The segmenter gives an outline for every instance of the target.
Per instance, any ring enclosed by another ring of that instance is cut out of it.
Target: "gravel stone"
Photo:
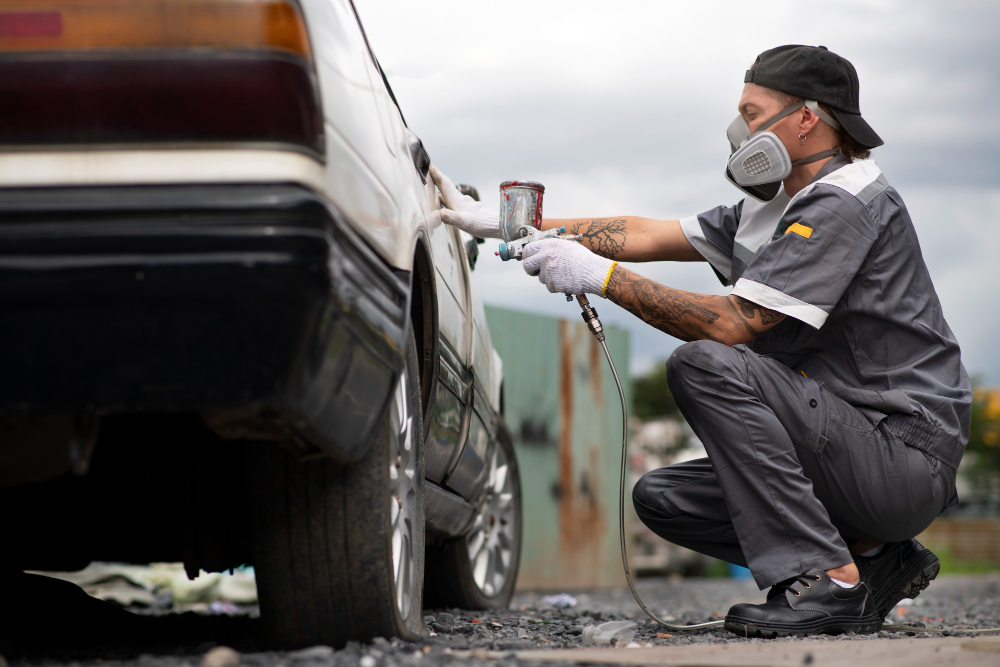
[[[298,663],[315,662],[326,662],[332,659],[334,653],[334,649],[328,646],[319,645],[295,651],[288,654],[290,660]]]
[[[208,651],[204,656],[201,662],[201,667],[238,667],[240,660],[240,654],[231,648],[226,646],[217,646]]]
[[[733,646],[734,665],[744,644],[800,641],[800,637],[769,640],[740,638],[722,629],[688,631],[663,628],[649,621],[626,590],[576,593],[577,607],[561,609],[542,603],[543,593],[516,594],[509,609],[468,611],[455,609],[428,610],[424,620],[434,634],[416,642],[379,638],[364,642],[350,642],[338,651],[322,645],[292,652],[270,650],[261,640],[259,616],[249,613],[234,617],[191,614],[169,614],[137,609],[131,610],[147,614],[149,640],[133,639],[127,632],[117,635],[128,639],[77,647],[53,648],[51,628],[45,642],[27,646],[14,637],[5,637],[0,626],[0,651],[14,667],[198,667],[208,655],[221,649],[232,651],[236,661],[221,667],[280,667],[543,667],[510,656],[488,661],[486,651],[508,652],[526,649],[576,648],[583,645],[583,627],[614,621],[634,624],[634,644],[654,646],[724,643]],[[968,636],[969,629],[1000,626],[1000,574],[977,577],[939,577],[918,599],[901,604],[888,615],[891,623],[951,628],[949,635]],[[765,596],[751,582],[722,579],[646,580],[639,581],[639,590],[649,608],[671,623],[686,624],[722,619],[730,606],[738,602],[762,602]],[[884,630],[872,634],[825,637],[833,642],[908,637],[907,632]],[[916,637],[940,637],[940,633],[914,633]]]
[[[455,618],[452,614],[446,613],[440,613],[435,616],[435,621],[433,624],[433,629],[439,632],[449,632],[453,627],[454,629],[456,623]]]

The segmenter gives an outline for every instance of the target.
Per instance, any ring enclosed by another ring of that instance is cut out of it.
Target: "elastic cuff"
[[[610,266],[606,276],[603,282],[601,290],[601,295],[603,298],[607,298],[606,292],[610,280],[615,268],[618,265],[618,261],[613,261]]]

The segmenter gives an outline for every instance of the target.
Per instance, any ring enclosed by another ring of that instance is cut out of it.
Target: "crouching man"
[[[924,262],[914,228],[901,197],[867,155],[883,142],[860,115],[858,77],[851,63],[823,47],[783,46],[762,53],[745,75],[738,116],[727,131],[733,151],[726,176],[749,196],[738,203],[673,222],[631,217],[545,221],[583,236],[584,243],[549,238],[526,246],[524,268],[556,293],[603,295],[664,332],[688,342],[673,353],[666,369],[676,402],[707,450],[708,457],[651,471],[635,487],[632,498],[639,517],[663,539],[749,568],[760,588],[771,588],[764,604],[737,604],[728,611],[726,628],[746,636],[875,631],[898,600],[919,594],[938,573],[939,560],[913,538],[956,499],[955,476],[970,430],[971,384]],[[728,296],[693,294],[661,285],[617,264],[617,261],[707,261],[732,290]],[[458,194],[446,177],[433,170],[446,205],[442,218],[478,236],[500,236],[496,212]]]

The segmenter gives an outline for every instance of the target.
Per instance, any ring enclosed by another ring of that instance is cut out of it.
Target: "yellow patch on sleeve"
[[[792,223],[786,230],[785,234],[794,233],[806,238],[810,238],[813,231],[813,229],[799,223]]]

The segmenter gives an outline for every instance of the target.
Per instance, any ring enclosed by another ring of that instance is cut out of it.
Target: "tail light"
[[[0,0],[0,146],[88,144],[222,142],[291,144],[321,155],[323,151],[323,124],[308,34],[298,5],[290,0]]]

